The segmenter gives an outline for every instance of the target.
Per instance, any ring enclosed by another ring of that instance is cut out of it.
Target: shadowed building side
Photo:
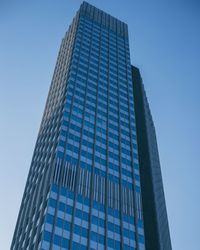
[[[136,121],[137,135],[139,158],[140,167],[141,189],[142,194],[143,214],[144,221],[145,239],[146,250],[172,250],[169,230],[168,221],[165,201],[163,185],[160,164],[157,143],[155,129],[152,118],[149,106],[141,76],[138,68],[132,66],[132,74],[133,82],[134,98]]]

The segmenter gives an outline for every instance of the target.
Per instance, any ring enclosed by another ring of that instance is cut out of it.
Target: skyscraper
[[[159,171],[161,185],[156,187],[156,180],[151,180],[149,172],[143,175],[144,166],[148,163],[147,171],[154,171],[154,163],[149,161],[144,164],[141,159],[145,152],[137,139],[140,140],[137,118],[137,108],[133,107],[139,102],[134,101],[136,92],[134,88],[134,71],[131,67],[128,36],[128,28],[126,24],[87,3],[83,2],[67,32],[62,41],[42,120],[25,189],[11,247],[11,249],[54,249],[74,249],[78,250],[87,249],[155,249],[171,249],[170,242],[167,246],[160,243],[170,241],[167,223],[163,228],[159,212],[159,190],[162,186],[161,174]],[[152,145],[152,154],[148,152],[148,156],[153,156],[156,150],[156,139],[152,138],[145,145],[149,151]],[[148,233],[151,228],[156,230],[150,233],[155,234],[158,248],[153,248]],[[150,190],[142,182],[146,175],[152,185]],[[151,226],[148,222],[148,209],[154,207],[152,214]],[[161,202],[164,207],[162,211],[167,221],[165,203]],[[150,135],[151,131],[145,123],[146,135]],[[144,203],[148,198],[147,191],[154,199]],[[161,191],[162,201],[164,201],[164,193]],[[147,203],[147,209],[142,207]],[[141,149],[138,154],[138,145]],[[157,153],[156,159],[160,160]]]

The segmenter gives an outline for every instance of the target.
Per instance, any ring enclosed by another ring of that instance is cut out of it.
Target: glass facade
[[[137,146],[133,88],[128,36],[128,29],[126,24],[87,3],[83,2],[65,36],[62,41],[36,145],[14,235],[11,249],[51,249],[55,250],[74,249],[78,250],[87,249],[114,249],[145,250],[145,242],[138,151]]]
[[[132,66],[133,87],[134,91],[134,99],[136,119],[137,135],[140,168],[141,188],[143,209],[143,213],[145,234],[145,243],[146,249],[155,249],[170,250],[172,249],[169,230],[167,214],[162,178],[161,170],[158,151],[155,129],[152,117],[141,76],[138,68]]]

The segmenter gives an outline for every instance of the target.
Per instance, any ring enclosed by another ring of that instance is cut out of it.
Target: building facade
[[[165,201],[162,178],[159,157],[156,136],[155,129],[152,117],[141,76],[138,68],[132,66],[132,74],[133,84],[134,98],[137,134],[137,137],[139,156],[141,187],[143,209],[143,213],[145,234],[145,243],[146,249],[157,249],[168,250],[172,249],[169,231],[168,221]]]
[[[145,239],[141,189],[141,183],[137,140],[136,121],[134,103],[134,94],[128,35],[128,28],[126,24],[87,3],[83,2],[72,22],[62,41],[52,80],[37,140],[25,189],[14,234],[11,249],[40,249],[44,250],[51,249],[55,250],[72,249],[114,249],[145,250]]]

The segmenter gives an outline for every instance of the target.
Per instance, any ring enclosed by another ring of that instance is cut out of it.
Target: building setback
[[[74,249],[78,250],[91,249],[127,249],[132,250],[157,249],[167,250],[171,247],[160,167],[154,130],[151,125],[152,121],[148,114],[140,114],[140,109],[137,105],[147,106],[146,101],[140,102],[146,96],[138,90],[137,80],[138,74],[134,75],[135,68],[131,68],[128,34],[128,28],[126,24],[83,1],[61,44],[43,116],[18,217],[11,246],[12,250],[32,249],[55,250]],[[141,139],[140,125],[144,130],[146,140]],[[144,117],[150,120],[144,123]],[[142,156],[148,158],[143,161]],[[137,91],[140,95],[137,100]],[[158,185],[156,180],[161,181]]]
[[[162,178],[159,157],[156,136],[155,129],[150,110],[144,87],[140,73],[138,68],[132,66],[132,71],[133,87],[135,110],[137,133],[137,137],[139,156],[141,186],[142,195],[143,213],[144,222],[145,240],[146,249],[160,249],[165,250],[172,249],[171,244],[167,215]]]

